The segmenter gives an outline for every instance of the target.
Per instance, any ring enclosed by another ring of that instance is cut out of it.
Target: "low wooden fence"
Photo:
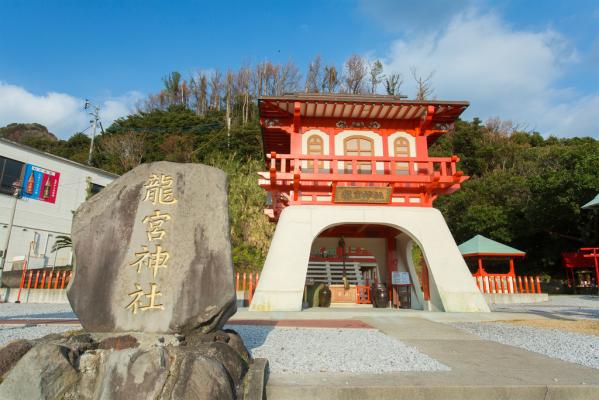
[[[540,280],[539,276],[512,276],[488,274],[483,276],[473,276],[475,282],[482,293],[503,294],[541,294]]]
[[[20,286],[19,289],[64,289],[68,284],[72,275],[72,271],[55,271],[44,269],[38,269],[34,270],[23,270]]]
[[[236,292],[242,291],[244,293],[244,298],[248,299],[248,305],[251,304],[254,292],[256,288],[259,281],[259,273],[239,273],[239,271],[236,275]],[[246,292],[248,296],[245,296]]]

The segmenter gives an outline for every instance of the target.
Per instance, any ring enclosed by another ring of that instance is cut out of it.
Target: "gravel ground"
[[[33,326],[7,325],[0,325],[0,346],[1,346],[17,339],[37,339],[52,333],[60,333],[72,330],[81,329],[77,326],[69,325],[37,325]]]
[[[71,319],[77,318],[76,317],[69,304],[42,304],[26,303],[22,304],[10,303],[0,303],[0,319],[27,319],[31,318],[50,319],[56,318]]]
[[[71,319],[76,318],[69,304],[39,304],[27,303],[23,304],[7,303],[0,303],[0,319]],[[0,325],[0,346],[17,339],[36,339],[52,333],[59,333],[80,328],[76,325],[68,325]]]
[[[567,332],[556,329],[535,328],[502,323],[452,323],[451,325],[468,331],[484,339],[518,347],[554,358],[583,365],[585,366],[599,369],[599,337]]]
[[[494,305],[490,308],[494,311],[521,313],[531,313],[545,316],[550,318],[563,319],[599,319],[599,296],[585,295],[550,295],[548,302],[525,304],[499,305]]]
[[[371,329],[305,328],[274,328],[270,326],[233,325],[229,326],[239,333],[254,357],[268,358],[271,371],[275,373],[321,372],[328,373],[381,373],[403,371],[449,371],[448,367],[422,353],[417,350],[387,336],[377,330]]]

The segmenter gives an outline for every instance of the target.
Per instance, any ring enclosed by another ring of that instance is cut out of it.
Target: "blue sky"
[[[403,91],[411,97],[414,90],[409,71],[414,66],[424,75],[432,71],[436,99],[468,99],[472,104],[465,117],[511,119],[522,127],[560,136],[599,136],[599,121],[593,116],[599,109],[599,1],[545,1],[429,0],[424,7],[412,1],[244,1],[214,2],[188,1],[87,1],[0,0],[0,126],[13,122],[41,122],[62,138],[87,127],[87,118],[82,109],[82,99],[89,98],[102,105],[105,125],[132,110],[136,101],[161,87],[161,77],[175,69],[186,75],[198,70],[224,69],[267,59],[282,62],[292,59],[303,69],[316,54],[320,54],[325,62],[341,66],[349,54],[358,53],[371,60],[382,59],[386,72],[400,72],[404,77]]]

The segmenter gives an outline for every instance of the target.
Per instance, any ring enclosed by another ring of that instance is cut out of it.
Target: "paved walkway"
[[[457,328],[422,317],[404,314],[400,315],[374,315],[358,319],[411,346],[450,367],[452,371],[442,372],[411,372],[371,375],[323,374],[271,375],[268,387],[269,399],[327,398],[332,399],[363,399],[367,398],[386,399],[406,398],[415,399],[550,399],[599,399],[599,371],[594,369],[554,359],[514,347],[484,340]]]
[[[577,299],[573,296],[557,296],[548,303],[542,304],[496,307],[494,313],[437,313],[412,310],[335,308],[331,309],[314,308],[299,312],[250,312],[246,309],[240,309],[229,324],[255,324],[277,326],[346,328],[362,328],[373,327],[417,349],[451,368],[448,372],[409,372],[382,374],[332,374],[328,373],[283,375],[271,374],[268,387],[269,399],[309,399],[313,398],[342,399],[388,399],[407,398],[411,400],[430,399],[456,400],[479,399],[599,399],[599,370],[551,358],[511,346],[485,340],[447,324],[451,322],[474,322],[516,319],[595,319],[599,314],[599,298]],[[25,315],[18,309],[0,316],[0,324],[77,324],[70,313],[51,314],[43,312]]]

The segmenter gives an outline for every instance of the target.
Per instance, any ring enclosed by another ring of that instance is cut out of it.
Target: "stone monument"
[[[226,176],[221,170],[203,165],[157,162],[142,165],[122,176],[82,205],[75,213],[72,234],[76,265],[74,277],[68,289],[68,298],[83,327],[83,331],[60,335],[51,335],[36,341],[16,341],[0,349],[0,357],[9,360],[0,364],[0,399],[8,399],[222,399],[259,399],[263,397],[268,365],[265,359],[252,359],[240,336],[232,330],[223,330],[224,323],[237,311],[229,235]]]

